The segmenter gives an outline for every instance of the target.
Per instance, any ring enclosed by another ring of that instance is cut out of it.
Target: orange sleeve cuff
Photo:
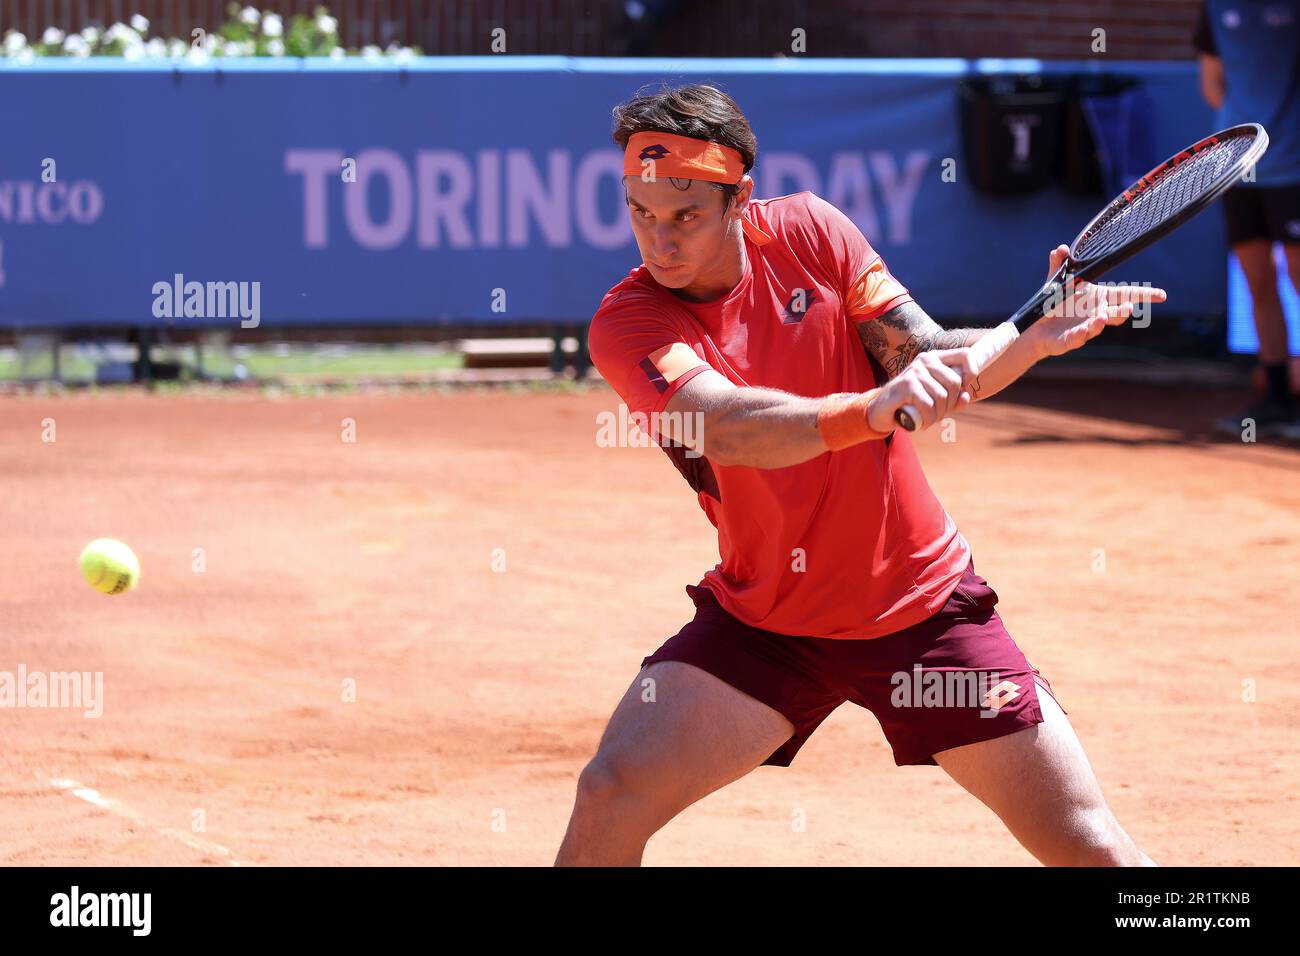
[[[867,268],[854,280],[845,297],[845,311],[855,322],[874,318],[903,302],[912,300],[909,291],[891,275],[881,257],[877,256]]]
[[[818,429],[829,450],[836,451],[870,440],[885,439],[891,432],[877,432],[870,425],[867,418],[869,402],[883,389],[874,388],[865,393],[857,394],[839,394],[828,396],[823,402],[818,414],[817,423]]]

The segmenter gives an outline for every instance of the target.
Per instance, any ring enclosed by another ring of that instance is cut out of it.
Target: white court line
[[[230,850],[220,845],[196,837],[183,831],[164,827],[152,827],[144,815],[120,802],[104,796],[97,790],[84,786],[78,781],[65,778],[55,778],[48,781],[51,786],[102,809],[107,810],[143,826],[151,827],[161,835],[174,838],[192,849],[221,857],[231,866],[245,865],[235,858]]]

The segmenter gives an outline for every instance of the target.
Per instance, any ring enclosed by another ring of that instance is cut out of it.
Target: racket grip
[[[971,374],[977,376],[991,364],[1019,337],[1019,332],[1014,322],[1006,321],[997,326],[970,347]],[[909,432],[916,430],[920,421],[920,415],[916,408],[906,404],[895,412],[895,420],[898,425]]]

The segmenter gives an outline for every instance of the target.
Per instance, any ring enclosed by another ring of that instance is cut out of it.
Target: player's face
[[[634,233],[642,258],[655,280],[665,287],[674,289],[707,286],[721,277],[724,265],[729,261],[727,244],[737,226],[738,214],[734,203],[724,208],[725,193],[704,181],[691,179],[689,188],[681,189],[668,180],[645,182],[638,177],[628,176],[625,181],[628,206]]]

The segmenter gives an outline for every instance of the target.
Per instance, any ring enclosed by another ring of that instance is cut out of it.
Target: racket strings
[[[1107,214],[1100,218],[1093,228],[1079,243],[1074,255],[1075,259],[1092,260],[1102,258],[1179,214],[1182,210],[1199,199],[1228,173],[1254,146],[1255,136],[1237,136],[1221,141],[1194,154],[1190,159],[1170,168],[1130,201],[1119,200]]]

